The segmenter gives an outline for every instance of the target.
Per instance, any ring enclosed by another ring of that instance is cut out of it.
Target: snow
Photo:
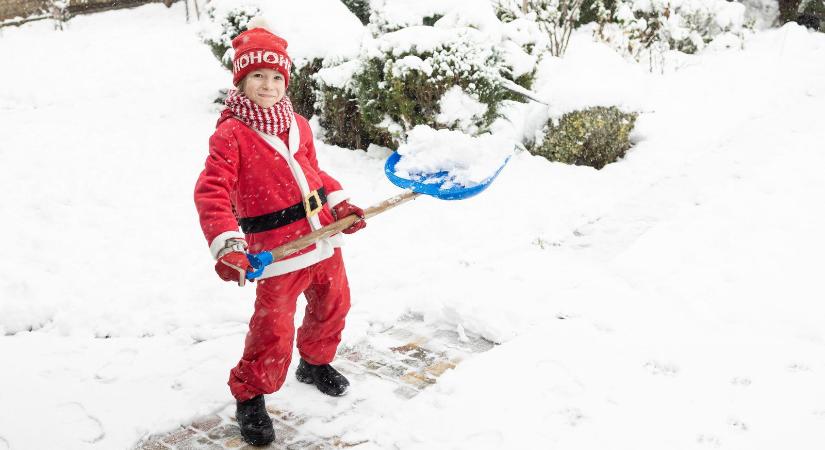
[[[392,75],[395,77],[402,78],[412,71],[420,71],[428,76],[432,76],[433,68],[429,63],[414,55],[408,55],[395,61],[392,67]]]
[[[358,60],[354,59],[340,64],[329,67],[322,67],[315,76],[317,81],[327,86],[342,89],[346,89],[352,82],[353,77],[360,69],[360,64]]]
[[[477,186],[492,177],[513,153],[514,143],[505,137],[489,134],[473,137],[463,132],[444,129],[436,130],[424,125],[418,125],[408,132],[407,143],[401,145],[397,150],[401,158],[395,167],[397,176],[408,179],[415,179],[419,176],[425,176],[447,171],[448,181],[442,185],[442,189],[448,189],[456,185],[467,187]]]
[[[453,86],[444,93],[439,101],[439,113],[436,119],[438,123],[451,127],[455,127],[471,135],[475,135],[477,130],[474,124],[480,120],[487,111],[487,105],[481,102],[476,98],[467,93],[459,86]],[[474,151],[470,150],[468,156],[472,157]],[[441,147],[441,145],[436,145],[436,147]]]
[[[355,408],[343,399],[324,399],[292,378],[267,401],[309,415],[333,408],[353,410],[344,428],[312,421],[305,426],[322,433],[367,436],[370,448],[755,449],[819,450],[825,446],[825,328],[825,291],[819,278],[825,246],[822,200],[825,195],[822,111],[825,106],[825,35],[791,24],[750,35],[742,48],[709,48],[659,76],[620,58],[579,30],[564,59],[546,58],[540,65],[534,89],[554,106],[509,104],[494,129],[503,140],[532,135],[547,118],[587,105],[614,104],[640,112],[633,147],[624,159],[601,170],[557,164],[519,152],[485,193],[456,203],[423,198],[373,219],[368,228],[349,237],[345,254],[354,299],[343,341],[354,344],[413,310],[429,322],[446,322],[502,344],[460,364],[416,398],[403,402],[384,390],[361,386],[373,401]],[[0,338],[0,448],[129,449],[137,440],[232,405],[226,375],[241,353],[254,293],[217,280],[190,198],[218,112],[211,101],[230,78],[197,37],[198,25],[186,25],[181,3],[169,9],[160,4],[73,18],[65,32],[55,32],[47,21],[2,30],[0,60],[17,62],[25,52],[27,69],[0,71],[0,228],[6,251],[0,261]],[[382,175],[385,151],[355,152],[318,143],[320,163],[343,183],[358,205],[370,205],[399,192]],[[317,19],[289,48],[320,48],[332,18]],[[318,11],[290,9],[305,27]]]

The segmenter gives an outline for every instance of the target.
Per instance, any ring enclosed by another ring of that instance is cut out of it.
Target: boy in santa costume
[[[195,187],[195,201],[203,231],[216,262],[215,270],[223,280],[237,282],[251,269],[245,252],[255,253],[276,248],[353,213],[362,218],[343,232],[349,234],[365,227],[364,211],[350,203],[339,182],[319,168],[310,127],[306,119],[294,112],[287,93],[291,62],[287,52],[287,42],[266,29],[260,21],[252,20],[247,30],[234,39],[233,82],[237,89],[230,92],[216,129],[209,142],[209,155]],[[244,439],[252,445],[266,445],[274,440],[273,426],[265,408],[263,395],[277,391],[283,385],[290,364],[294,337],[294,316],[298,296],[303,293],[308,301],[303,322],[297,333],[297,346],[301,359],[296,375],[301,382],[313,384],[326,395],[344,395],[349,384],[345,377],[330,366],[339,344],[350,302],[349,288],[340,249],[340,235],[335,235],[268,266],[257,283],[255,307],[241,360],[230,372],[229,387],[237,402],[236,416]]]

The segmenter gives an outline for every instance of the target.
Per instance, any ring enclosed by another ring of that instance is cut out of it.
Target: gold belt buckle
[[[319,195],[317,190],[313,191],[304,198],[303,203],[307,218],[313,217],[319,213],[323,206]]]

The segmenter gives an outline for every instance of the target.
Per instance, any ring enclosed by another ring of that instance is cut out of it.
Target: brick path
[[[334,366],[353,381],[364,380],[374,381],[391,390],[398,397],[404,399],[412,398],[428,387],[436,383],[439,376],[473,354],[490,350],[494,344],[476,335],[443,325],[424,323],[420,316],[410,315],[402,318],[392,327],[370,336],[359,344],[340,347]],[[255,449],[242,441],[234,414],[234,404],[219,413],[200,418],[188,426],[163,434],[153,435],[138,443],[133,450],[186,450]],[[339,436],[319,436],[301,427],[311,420],[329,422],[351,418],[358,403],[368,398],[350,399],[352,407],[330,413],[325,417],[305,415],[297,411],[279,410],[270,403],[267,408],[275,426],[276,441],[267,448],[296,450],[300,449],[315,450],[359,447],[369,441],[362,439],[346,439]]]

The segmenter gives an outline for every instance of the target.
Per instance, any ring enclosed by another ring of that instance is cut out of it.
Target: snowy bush
[[[294,60],[290,74],[290,81],[288,90],[288,94],[295,110],[297,112],[305,117],[312,117],[316,112],[315,105],[317,100],[316,95],[317,87],[313,76],[322,68],[322,59],[316,58],[310,60],[298,59]]]
[[[458,129],[473,134],[484,131],[497,115],[498,106],[509,94],[501,85],[502,58],[499,52],[483,33],[471,28],[443,29],[418,25],[385,35],[375,41],[374,45],[363,50],[359,70],[355,75],[355,90],[359,107],[369,135],[374,140],[384,140],[388,134],[395,146],[404,139],[405,133],[417,125],[428,125],[438,128]]]
[[[745,17],[746,23],[752,23],[755,30],[762,30],[776,25],[779,18],[779,3],[775,0],[740,0],[745,7]]]
[[[252,5],[239,5],[230,9],[222,9],[210,4],[206,11],[209,25],[205,27],[200,34],[202,41],[209,45],[214,55],[228,70],[232,70],[232,59],[234,55],[231,42],[239,34],[247,29],[247,25],[250,19],[260,14],[259,8]]]
[[[634,126],[637,114],[623,112],[615,107],[594,107],[565,114],[556,122],[550,119],[543,130],[543,138],[532,147],[531,153],[542,156],[550,160],[570,164],[590,166],[599,169],[621,158],[631,146],[629,136]]]
[[[665,52],[673,50],[690,54],[701,50],[717,37],[742,39],[746,30],[744,17],[745,9],[741,3],[722,0],[616,0],[615,10],[601,9],[602,15],[596,36],[624,54],[648,63],[651,70],[662,67]]]
[[[548,49],[553,56],[562,56],[565,52],[571,35],[578,23],[582,4],[584,0],[498,0],[496,7],[498,16],[505,20],[526,17],[536,23],[549,39]]]
[[[825,31],[825,0],[802,0],[798,7],[798,14],[795,21],[799,24],[815,30]]]
[[[783,24],[792,21],[794,21],[809,28],[825,31],[825,23],[825,0],[779,0],[778,7],[779,22]]]
[[[315,108],[319,113],[319,122],[324,131],[324,142],[347,148],[365,149],[373,142],[380,145],[389,146],[391,142],[390,136],[381,136],[373,141],[368,133],[357,102],[357,96],[355,92],[354,74],[359,68],[359,60],[342,61],[329,60],[324,62],[328,67],[321,68],[313,78],[317,87]]]
[[[616,0],[584,0],[582,3],[579,18],[577,22],[577,26],[599,21],[605,14],[607,12],[615,11],[616,5]],[[762,0],[753,0],[757,2]],[[773,0],[765,0],[768,1],[775,1]]]

